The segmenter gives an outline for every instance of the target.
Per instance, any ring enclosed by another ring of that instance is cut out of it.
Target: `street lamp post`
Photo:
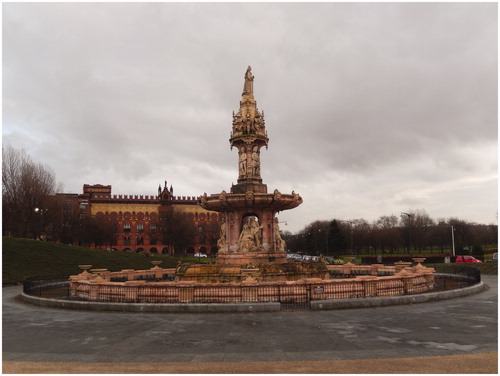
[[[448,225],[450,226],[443,226],[446,227],[451,227],[451,231],[452,247],[452,253],[454,257],[455,255],[455,249],[454,232],[455,230],[453,225]]]
[[[451,227],[452,237],[452,251],[454,257],[455,255],[455,249],[454,232],[454,227],[453,225],[449,226]]]
[[[40,233],[39,238],[41,241],[41,238],[43,230],[43,214],[49,209],[42,209],[37,207],[37,208],[34,209],[35,213],[40,213]]]

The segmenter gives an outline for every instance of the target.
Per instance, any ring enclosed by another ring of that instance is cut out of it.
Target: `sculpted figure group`
[[[246,146],[242,145],[239,150],[239,174],[240,178],[246,178],[250,176],[256,177],[260,177],[260,155],[259,151],[258,146],[254,146],[251,150],[251,155],[247,155],[247,151]]]
[[[261,235],[262,226],[256,221],[254,217],[251,217],[249,221],[243,225],[243,227],[239,237],[238,246],[239,252],[243,252],[254,251],[260,249],[262,244],[262,233]]]

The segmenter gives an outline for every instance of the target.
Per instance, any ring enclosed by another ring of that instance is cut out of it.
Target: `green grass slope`
[[[106,268],[112,271],[117,271],[123,269],[148,269],[152,267],[151,260],[163,260],[161,267],[175,267],[179,258],[169,257],[171,256],[155,255],[148,257],[138,254],[122,252],[111,252],[92,248],[76,247],[27,239],[2,237],[2,281],[3,285],[21,283],[25,277],[38,276],[53,278],[60,278],[81,272],[77,265],[88,264],[94,268]]]
[[[474,267],[480,270],[480,273],[483,274],[493,275],[498,274],[498,263],[487,262],[485,263],[451,263],[447,264],[443,263],[437,264],[428,263],[430,264],[424,263],[423,265],[427,267],[431,267],[435,269],[439,273],[453,273],[457,267]]]

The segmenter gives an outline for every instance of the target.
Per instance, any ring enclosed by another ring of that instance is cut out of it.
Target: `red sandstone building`
[[[112,195],[111,185],[83,185],[83,194],[62,194],[66,210],[77,211],[80,219],[94,219],[98,227],[112,228],[114,233],[113,239],[105,244],[91,244],[98,248],[108,248],[119,251],[138,252],[147,251],[157,254],[174,254],[174,250],[171,244],[162,244],[162,236],[159,230],[161,213],[173,209],[188,218],[194,229],[191,243],[181,252],[187,255],[192,255],[198,251],[210,255],[215,255],[217,251],[217,240],[220,235],[219,213],[206,210],[198,206],[198,197],[180,196],[174,196],[172,187],[168,189],[166,181],[164,188],[158,187],[158,195]]]

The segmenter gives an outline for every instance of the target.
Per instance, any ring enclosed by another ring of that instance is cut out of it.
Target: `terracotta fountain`
[[[206,275],[205,271],[212,270],[211,274],[220,272],[224,269],[231,270],[231,281],[240,280],[250,275],[258,279],[269,280],[273,277],[290,280],[307,277],[322,277],[327,271],[324,262],[309,262],[306,266],[286,259],[286,242],[281,238],[277,213],[299,206],[303,201],[298,193],[283,194],[277,189],[268,194],[267,186],[262,183],[260,153],[263,146],[267,148],[269,140],[265,127],[264,113],[258,110],[253,90],[254,77],[249,66],[246,72],[240,107],[237,113],[233,115],[230,145],[238,150],[238,175],[237,184],[231,187],[229,193],[225,191],[215,194],[201,196],[199,203],[204,209],[220,212],[222,220],[216,263],[219,267],[198,265],[191,267],[184,265],[178,268],[179,279],[200,280],[194,275]]]
[[[258,110],[253,92],[253,75],[249,66],[246,72],[240,109],[233,117],[230,146],[238,149],[238,181],[230,190],[211,195],[203,194],[199,199],[199,203],[203,208],[221,213],[221,232],[218,244],[218,256],[214,262],[207,264],[180,263],[176,268],[160,268],[157,261],[150,270],[127,269],[117,272],[111,272],[105,269],[92,269],[89,274],[90,265],[81,265],[82,273],[70,277],[70,295],[72,299],[111,302],[182,303],[208,302],[213,303],[245,302],[251,304],[247,308],[251,311],[254,303],[271,302],[288,303],[292,302],[307,303],[317,300],[321,302],[318,309],[328,307],[322,301],[415,294],[432,290],[434,283],[434,270],[420,264],[414,267],[407,265],[386,266],[381,264],[367,265],[327,265],[322,258],[316,261],[299,261],[287,260],[285,242],[281,239],[277,214],[281,211],[295,208],[303,202],[298,193],[283,194],[277,188],[270,194],[261,177],[260,151],[269,141],[265,128],[264,113]]]

